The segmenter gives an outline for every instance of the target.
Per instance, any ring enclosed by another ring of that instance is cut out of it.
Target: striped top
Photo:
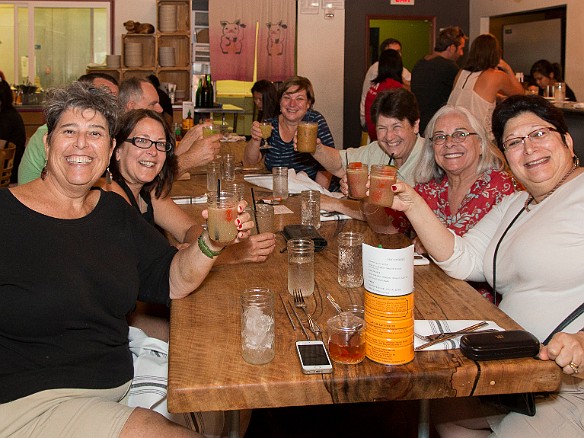
[[[315,180],[316,176],[318,170],[325,169],[308,153],[301,153],[294,151],[294,142],[284,142],[280,136],[279,129],[279,120],[277,116],[269,120],[273,127],[272,135],[267,141],[272,148],[267,150],[265,157],[265,167],[270,170],[274,167],[282,166],[295,169],[296,172],[305,171],[311,179]],[[323,145],[334,148],[334,140],[324,116],[315,110],[309,110],[302,120],[305,121],[318,122],[318,130],[317,135]]]

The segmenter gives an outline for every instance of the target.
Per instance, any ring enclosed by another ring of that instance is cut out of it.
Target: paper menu
[[[414,246],[412,245],[406,248],[398,249],[387,249],[374,247],[363,243],[363,266],[364,286],[367,291],[380,295],[393,296],[401,296],[413,292],[414,288]]]

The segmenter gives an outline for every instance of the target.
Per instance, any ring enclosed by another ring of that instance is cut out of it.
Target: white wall
[[[567,9],[566,38],[566,46],[565,79],[580,100],[584,100],[584,47],[582,43],[582,26],[584,22],[584,1],[580,0],[472,0],[470,4],[470,41],[480,34],[488,31],[488,17],[565,5]]]
[[[119,0],[115,2],[114,23],[114,54],[121,54],[122,40],[121,35],[126,33],[123,23],[129,20],[137,21],[143,23],[150,23],[157,27],[156,18],[156,0],[127,0],[119,1]]]
[[[297,73],[310,79],[314,87],[316,100],[315,109],[322,113],[326,119],[334,138],[336,147],[342,149],[343,134],[344,38],[345,10],[336,10],[334,19],[324,19],[322,10],[318,15],[298,14],[297,43]]]

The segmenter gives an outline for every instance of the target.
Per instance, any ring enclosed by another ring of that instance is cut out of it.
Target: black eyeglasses
[[[141,149],[149,149],[153,144],[157,150],[163,152],[169,152],[172,148],[172,144],[168,142],[162,141],[154,141],[146,138],[140,137],[136,137],[128,138],[126,141]]]
[[[451,137],[452,141],[456,143],[461,143],[465,141],[468,136],[474,135],[478,135],[477,133],[473,133],[461,130],[457,130],[450,134],[446,134],[442,133],[436,134],[432,137],[430,139],[434,145],[440,146],[446,143],[447,137]]]
[[[519,150],[518,146],[523,145],[528,138],[532,143],[536,144],[545,141],[549,136],[549,132],[560,132],[556,129],[551,127],[543,127],[535,130],[524,136],[510,138],[502,143],[504,151]]]

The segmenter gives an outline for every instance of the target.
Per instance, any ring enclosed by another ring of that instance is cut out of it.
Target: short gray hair
[[[143,78],[131,77],[122,81],[119,88],[119,99],[121,107],[125,110],[127,106],[130,101],[137,101],[141,99],[143,95],[142,83],[153,84],[148,80]]]
[[[480,148],[480,157],[477,166],[477,174],[479,175],[490,169],[501,170],[505,168],[505,163],[504,158],[500,152],[491,142],[489,134],[485,128],[472,114],[468,109],[460,106],[445,105],[437,111],[428,124],[425,131],[425,139],[424,146],[415,170],[414,177],[416,183],[425,183],[433,179],[440,181],[446,173],[436,162],[434,155],[434,150],[431,138],[433,134],[436,122],[441,117],[452,114],[456,114],[464,116],[468,121],[473,132],[477,133],[481,143]]]
[[[48,92],[44,107],[44,113],[48,130],[48,140],[50,141],[55,128],[64,112],[70,109],[91,110],[101,114],[105,118],[110,139],[113,139],[118,128],[118,121],[121,113],[118,99],[108,91],[100,87],[96,87],[89,83],[85,82],[76,81],[65,87],[52,89]]]

